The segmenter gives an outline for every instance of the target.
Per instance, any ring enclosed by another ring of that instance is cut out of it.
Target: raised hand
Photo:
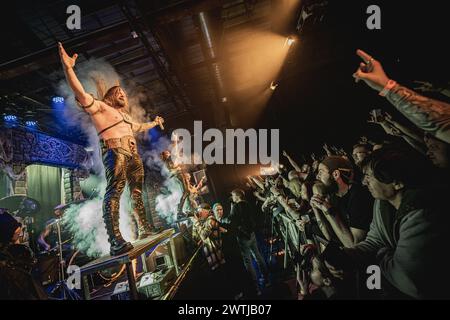
[[[393,121],[392,116],[392,115],[386,112],[384,112],[383,115],[384,119],[390,122],[391,122]]]
[[[332,153],[329,147],[326,143],[324,143],[323,148],[325,152],[326,152],[329,157],[330,155],[331,157]]]
[[[373,114],[371,113],[370,112],[368,122],[371,123],[377,124],[381,124],[384,121],[381,121],[385,119],[379,119],[375,118]]]
[[[270,189],[271,193],[275,196],[279,196],[280,195],[280,191],[279,190],[276,186],[272,186]]]
[[[64,67],[68,69],[68,68],[72,68],[75,66],[76,60],[78,56],[76,53],[71,57],[69,56],[62,45],[62,43],[60,42],[58,42],[59,53],[61,62]]]
[[[158,116],[156,116],[154,121],[157,123],[162,130],[164,130],[164,125],[163,127],[164,119],[162,117]]]
[[[381,63],[373,58],[368,54],[362,50],[358,49],[356,53],[365,63],[360,63],[360,65],[356,72],[352,75],[357,83],[360,80],[362,80],[370,87],[376,90],[381,91],[385,87],[389,80],[382,67]]]
[[[343,156],[347,156],[347,155],[346,151],[342,148],[341,148],[337,151],[339,155]]]
[[[335,146],[331,146],[331,150],[336,154],[339,154],[340,150],[341,149],[337,149],[339,148]]]
[[[381,126],[387,134],[394,136],[401,136],[401,131],[397,128],[390,115],[387,116],[385,115],[380,119],[375,120],[375,119],[372,114],[371,117],[368,121],[370,123],[381,125]]]
[[[419,81],[415,80],[416,81],[412,81],[417,84],[413,89],[416,90],[423,92],[435,92],[439,91],[437,88],[433,87],[433,84],[428,82],[423,81]]]
[[[159,124],[163,124],[164,123],[164,119],[162,117],[158,116],[155,117],[155,122],[157,122]]]

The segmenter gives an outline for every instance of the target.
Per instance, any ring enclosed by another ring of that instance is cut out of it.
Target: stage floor
[[[121,255],[115,256],[106,255],[88,263],[80,268],[80,273],[83,280],[83,286],[85,299],[90,299],[89,285],[88,284],[87,277],[91,274],[95,272],[118,266],[125,265],[126,267],[131,296],[137,299],[136,279],[131,265],[132,261],[141,256],[145,262],[145,253],[159,243],[167,239],[175,233],[174,229],[168,229],[145,239],[136,241],[132,243],[134,248],[128,252]]]

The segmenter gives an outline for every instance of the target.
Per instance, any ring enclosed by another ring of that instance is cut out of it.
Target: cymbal
[[[15,215],[24,217],[37,214],[40,210],[40,205],[38,201],[34,199],[25,196],[15,195],[16,196],[11,196],[0,199],[0,207],[8,209],[10,213]]]

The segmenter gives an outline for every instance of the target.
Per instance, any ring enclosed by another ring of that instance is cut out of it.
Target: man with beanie
[[[43,289],[32,277],[30,273],[35,261],[32,251],[27,246],[19,244],[22,233],[22,226],[14,217],[7,212],[8,209],[0,208],[0,296],[0,300],[29,300],[46,299],[47,297]]]
[[[334,197],[330,200],[319,195],[314,195],[311,200],[311,205],[321,210],[324,214],[331,226],[334,232],[344,247],[351,247],[365,239],[367,233],[369,229],[372,218],[373,199],[368,191],[359,184],[354,181],[354,170],[350,161],[344,157],[338,156],[328,156],[319,165],[317,177],[327,188],[329,193]]]
[[[0,245],[16,244],[19,243],[19,239],[21,234],[22,229],[22,225],[11,215],[6,211],[8,210],[0,207]]]

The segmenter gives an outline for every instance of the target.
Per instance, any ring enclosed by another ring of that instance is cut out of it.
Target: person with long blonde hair
[[[98,100],[91,94],[86,93],[74,71],[75,62],[78,57],[76,53],[71,57],[67,54],[61,43],[59,43],[59,54],[67,82],[72,90],[79,106],[89,115],[92,122],[98,133],[107,183],[103,204],[103,217],[109,239],[111,255],[119,255],[132,249],[133,245],[123,239],[119,227],[119,211],[120,199],[127,182],[130,189],[133,207],[133,213],[138,226],[138,238],[143,239],[153,234],[153,228],[147,221],[142,195],[142,190],[144,179],[144,169],[142,161],[138,153],[136,141],[134,135],[139,132],[144,132],[158,125],[162,128],[163,118],[157,116],[154,121],[147,123],[135,123],[128,112],[128,98],[126,92],[118,85],[112,87],[107,90],[100,82],[96,80]]]

